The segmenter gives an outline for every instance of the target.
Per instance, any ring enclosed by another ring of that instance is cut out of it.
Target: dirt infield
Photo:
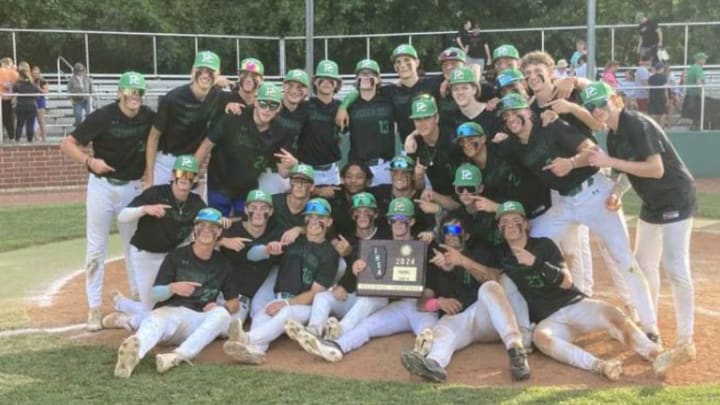
[[[720,333],[720,275],[715,270],[720,262],[720,234],[694,233],[692,241],[692,258],[697,304],[695,329],[698,358],[695,362],[671,370],[665,380],[660,380],[653,375],[650,365],[639,357],[602,333],[589,336],[581,341],[582,346],[603,358],[622,358],[625,363],[625,374],[619,383],[611,383],[602,377],[558,363],[539,353],[532,354],[529,359],[533,374],[529,381],[520,384],[511,382],[508,369],[508,359],[501,344],[476,344],[456,354],[449,368],[448,382],[476,386],[529,385],[557,385],[575,387],[606,387],[618,385],[632,385],[655,386],[663,384],[681,385],[717,382],[720,378],[717,364],[720,360],[720,355],[715,349],[715,340]],[[329,376],[372,380],[419,381],[404,370],[399,361],[399,352],[412,344],[414,338],[409,333],[396,336],[376,339],[362,348],[349,354],[339,364],[329,364],[308,355],[286,337],[282,337],[272,345],[265,364],[260,368],[292,371]],[[52,306],[43,308],[29,303],[28,313],[35,326],[60,326],[85,322],[84,276],[78,274],[54,298]],[[660,327],[667,345],[673,344],[675,324],[671,293],[667,280],[663,278],[660,309]],[[110,311],[109,294],[112,288],[126,289],[127,285],[123,262],[114,262],[107,268],[104,312]],[[128,333],[115,330],[93,334],[81,333],[72,338],[91,343],[116,347]],[[608,275],[602,264],[595,261],[596,297],[606,297],[617,304],[618,298],[612,291]],[[199,362],[230,363],[221,350],[221,342],[215,341],[199,357]]]

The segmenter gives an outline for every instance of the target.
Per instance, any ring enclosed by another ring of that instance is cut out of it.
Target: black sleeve
[[[532,253],[536,256],[536,263],[539,259],[539,261],[547,262],[555,266],[560,267],[564,267],[564,258],[560,250],[553,240],[546,238],[542,238],[541,243],[539,243]]]
[[[232,267],[229,261],[223,257],[219,257],[222,259],[219,264],[224,267],[223,271],[225,275],[221,288],[223,296],[227,300],[239,297],[240,291],[240,283],[234,282],[232,275]]]
[[[80,145],[86,146],[94,139],[101,134],[106,131],[112,121],[106,115],[104,109],[99,109],[88,115],[86,119],[77,126],[71,135],[75,138]]]
[[[214,122],[208,130],[207,134],[207,138],[214,144],[218,144],[220,141],[224,133],[229,121],[231,120],[232,115],[228,114],[224,114],[223,116]]]
[[[140,207],[146,205],[159,203],[160,195],[156,186],[154,186],[147,189],[140,194],[131,201],[128,207]]]
[[[326,288],[330,288],[334,283],[337,272],[339,261],[339,256],[333,247],[328,242],[327,248],[323,249],[319,262],[318,272],[317,273],[314,281]]]
[[[566,122],[561,120],[557,120],[551,125],[555,124],[552,129],[556,132],[558,151],[564,151],[568,154],[574,155],[577,151],[577,149],[587,138],[583,133]]]
[[[153,126],[161,132],[165,132],[167,125],[169,117],[169,111],[171,102],[169,99],[169,95],[173,93],[171,93],[159,98],[158,107],[157,114],[156,114]]]
[[[644,160],[653,155],[665,152],[664,148],[661,141],[662,137],[657,126],[647,120],[643,120],[632,126],[631,138],[638,160]]]
[[[176,250],[170,252],[165,258],[162,263],[158,272],[158,274],[153,285],[155,286],[164,285],[168,285],[171,283],[176,281],[176,272],[177,268],[176,257],[178,251]]]

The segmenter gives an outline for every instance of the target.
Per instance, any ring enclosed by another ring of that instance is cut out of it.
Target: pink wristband
[[[431,298],[433,299],[428,299],[425,303],[424,308],[429,312],[435,312],[439,310],[439,299],[437,298]]]

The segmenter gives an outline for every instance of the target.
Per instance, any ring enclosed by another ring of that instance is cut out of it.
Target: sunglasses
[[[396,223],[409,224],[410,220],[410,217],[403,215],[394,215],[388,218],[388,223],[392,225]]]
[[[486,134],[483,134],[479,133],[474,129],[468,126],[459,126],[456,132],[456,136],[459,137],[482,136]]]
[[[586,109],[590,112],[592,113],[595,109],[600,108],[604,108],[606,107],[608,103],[608,99],[602,99],[604,100],[599,100],[585,105]]]
[[[145,95],[145,90],[141,89],[123,89],[121,92],[123,95],[128,97],[133,96],[137,96],[141,97]]]
[[[188,180],[192,182],[194,182],[197,177],[197,174],[192,172],[181,170],[173,170],[173,175],[175,179],[183,179]]]
[[[478,188],[475,186],[456,186],[455,189],[456,194],[462,194],[464,193],[475,194],[478,192]]]
[[[309,202],[306,206],[306,212],[307,212],[312,214],[305,214],[308,215],[321,215],[328,216],[330,215],[330,211],[323,205],[319,203],[313,202]]]
[[[407,161],[405,160],[395,160],[391,162],[390,167],[391,170],[406,170],[411,169],[411,168]]]
[[[463,228],[460,225],[456,224],[448,224],[443,226],[442,230],[445,235],[448,235],[461,236],[463,232]]]
[[[267,109],[268,110],[273,111],[277,110],[280,106],[280,103],[272,101],[260,100],[257,101],[259,107],[263,109]]]

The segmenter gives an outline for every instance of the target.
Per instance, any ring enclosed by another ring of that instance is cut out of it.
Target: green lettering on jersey
[[[257,156],[253,165],[253,167],[257,170],[261,170],[265,168],[267,164],[266,160],[264,156]]]
[[[390,132],[390,124],[388,120],[379,120],[378,122],[380,134],[384,135],[388,135]]]
[[[306,267],[303,267],[302,273],[302,277],[303,283],[305,285],[311,286],[314,281],[314,275],[313,271]]]
[[[529,274],[531,275],[526,275],[525,278],[528,284],[529,285],[533,288],[540,288],[544,287],[544,282],[541,276],[534,274]]]

